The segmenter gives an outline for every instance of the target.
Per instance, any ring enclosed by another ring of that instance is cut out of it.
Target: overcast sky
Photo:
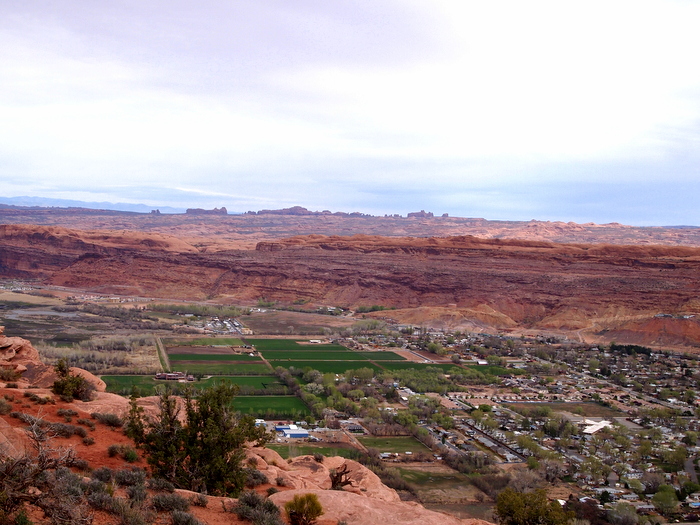
[[[226,207],[232,212],[301,205],[313,210],[354,211],[377,214],[426,211],[486,219],[591,221],[649,225],[700,224],[700,66],[700,1],[488,1],[450,0],[187,1],[3,0],[0,4],[0,195],[45,197],[183,207]]]

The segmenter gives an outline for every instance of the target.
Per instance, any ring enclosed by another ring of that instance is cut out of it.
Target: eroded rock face
[[[42,362],[38,352],[27,339],[16,337],[8,337],[4,335],[4,327],[0,325],[0,367],[13,370],[21,375],[19,382],[23,382],[39,388],[50,388],[57,379],[54,367],[47,365]],[[79,368],[71,367],[71,373],[83,377],[93,385],[97,392],[104,392],[106,388],[106,383],[88,371]]]
[[[232,302],[254,302],[261,296],[287,304],[302,298],[316,304],[334,304],[351,307],[377,304],[411,312],[378,313],[402,323],[446,325],[468,329],[526,329],[576,331],[579,339],[583,329],[588,335],[613,334],[616,340],[647,344],[700,346],[700,279],[700,248],[679,246],[596,244],[560,244],[535,240],[485,239],[475,235],[456,235],[449,237],[387,237],[372,235],[308,235],[262,241],[255,250],[216,250],[211,242],[202,250],[166,235],[68,230],[54,227],[0,226],[0,266],[4,275],[27,274],[58,285],[105,293],[194,299],[221,296]],[[657,314],[687,314],[696,317],[677,317],[665,322],[662,332],[655,331],[652,321]],[[191,234],[199,238],[209,231],[201,224]],[[573,225],[548,225],[557,228],[578,230]],[[592,232],[620,229],[585,227]],[[618,238],[603,235],[599,238],[612,242]],[[444,311],[418,310],[422,308],[440,308]]]
[[[295,457],[289,461],[285,460],[275,452],[265,448],[252,448],[247,451],[248,456],[256,459],[256,468],[265,474],[271,484],[276,484],[279,478],[283,486],[298,489],[308,489],[331,490],[330,470],[348,470],[347,478],[351,483],[343,487],[344,491],[351,492],[381,501],[394,502],[401,501],[396,491],[385,486],[378,476],[358,462],[337,456],[325,457],[322,462],[316,461],[313,456],[308,455]]]
[[[251,448],[247,452],[249,458],[256,458],[256,468],[266,475],[270,483],[276,484],[279,480],[286,489],[292,486],[292,490],[285,490],[271,496],[272,502],[281,507],[296,495],[312,493],[317,495],[324,509],[324,514],[319,521],[325,523],[336,523],[344,520],[350,525],[386,525],[391,524],[414,525],[438,524],[443,525],[483,525],[487,523],[480,520],[461,520],[450,515],[428,510],[418,503],[402,502],[396,492],[383,484],[376,474],[357,462],[340,457],[325,457],[322,462],[317,462],[313,456],[300,456],[287,461],[272,450],[261,448]],[[340,490],[331,490],[330,470],[346,469],[351,483]]]
[[[35,371],[37,375],[41,375],[50,368],[43,364],[40,359],[38,352],[31,344],[28,340],[17,337],[7,337],[4,333],[4,327],[0,325],[0,367],[14,371],[25,376],[31,371]]]
[[[388,525],[392,524],[411,525],[485,525],[489,523],[481,520],[463,520],[450,515],[428,510],[417,503],[396,501],[390,502],[350,492],[313,489],[298,489],[274,494],[269,497],[275,504],[283,508],[285,503],[292,500],[294,496],[312,493],[316,494],[324,510],[321,520],[327,523],[336,523],[343,520],[350,525]]]

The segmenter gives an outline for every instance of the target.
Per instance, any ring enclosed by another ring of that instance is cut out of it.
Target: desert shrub
[[[107,510],[119,517],[119,525],[145,525],[153,521],[151,513],[139,507],[132,507],[130,502],[122,498],[113,498],[110,509]]]
[[[72,495],[82,496],[83,492],[81,487],[82,483],[82,477],[72,472],[68,467],[71,465],[67,464],[56,469],[54,475],[56,481],[60,483],[61,487]]]
[[[71,409],[59,408],[57,411],[57,415],[63,417],[70,417],[77,416],[78,414],[79,413]]]
[[[206,507],[208,503],[208,499],[206,495],[202,494],[195,494],[190,498],[190,502],[193,506],[202,507]]]
[[[130,500],[136,503],[141,503],[147,499],[147,493],[145,485],[135,485],[127,487],[126,492]]]
[[[26,513],[24,509],[23,509],[15,516],[14,521],[14,525],[33,525],[33,523],[29,518]]]
[[[173,510],[186,511],[189,509],[189,504],[188,500],[177,494],[164,493],[154,495],[152,499],[152,506],[158,511],[175,511]]]
[[[138,454],[132,447],[128,446],[122,449],[122,456],[124,460],[130,463],[132,463],[138,460]]]
[[[126,462],[132,463],[138,460],[139,458],[137,453],[131,446],[119,444],[114,444],[109,446],[107,451],[109,457],[114,457],[121,456]]]
[[[95,442],[94,438],[90,437],[84,437],[82,441],[84,445],[89,446],[94,444]]]
[[[286,483],[284,478],[280,476],[279,476],[277,477],[276,477],[275,481],[277,485],[278,486],[285,486]]]
[[[32,392],[25,391],[23,394],[23,397],[27,398],[36,403],[42,405],[49,404],[49,403],[53,404],[55,402],[51,398],[44,396],[40,396]]]
[[[15,382],[10,382],[6,384],[6,388],[18,388],[18,384]]]
[[[53,383],[52,391],[66,401],[70,402],[74,399],[78,399],[82,401],[90,401],[95,391],[94,385],[81,376],[75,375],[70,372],[70,368],[65,359],[61,359],[54,368],[59,378]]]
[[[310,525],[315,523],[316,519],[323,514],[323,509],[321,504],[315,494],[310,493],[303,495],[295,495],[292,500],[288,501],[284,507],[290,521],[291,525]]]
[[[247,488],[252,488],[257,486],[268,482],[267,478],[264,473],[256,469],[249,468],[245,468],[244,470],[246,478],[245,484]]]
[[[171,493],[174,492],[175,487],[172,483],[162,478],[152,478],[148,480],[148,487],[155,491],[159,491]]]
[[[82,436],[80,437],[85,437],[87,434],[84,428],[64,423],[51,423],[47,425],[49,430],[54,434],[59,437],[67,438],[72,436],[76,434]]]
[[[78,469],[82,471],[88,471],[89,469],[89,465],[88,461],[80,458],[74,458],[67,464],[71,467]]]
[[[11,382],[15,381],[20,378],[20,374],[14,370],[7,369],[3,368],[0,368],[0,381],[7,382]]]
[[[204,525],[191,514],[190,513],[178,510],[174,510],[171,514],[172,524],[175,525]]]
[[[9,414],[12,410],[11,404],[9,403],[4,399],[0,399],[0,415],[5,415]]]
[[[110,413],[91,413],[91,417],[99,422],[111,427],[116,428],[121,428],[123,425],[123,421],[116,414]]]
[[[241,518],[251,521],[255,525],[283,525],[280,515],[279,509],[274,503],[258,494],[253,491],[245,491],[239,498],[237,503],[231,508],[225,508],[228,512],[232,512],[236,514]]]
[[[81,486],[85,494],[102,493],[107,493],[107,485],[103,482],[99,480],[95,479],[90,480],[82,483]]]
[[[317,452],[313,454],[313,457],[316,462],[321,463],[324,461],[325,457],[323,454]]]
[[[269,487],[266,491],[268,496],[270,496],[278,492],[280,490],[273,486],[274,487]]]
[[[28,414],[23,412],[15,411],[10,412],[10,417],[18,419],[24,423],[31,425],[36,423],[39,427],[43,421]]]
[[[79,418],[76,423],[87,426],[90,430],[95,430],[95,423],[89,419],[85,418]]]
[[[92,472],[92,479],[100,481],[104,483],[108,483],[112,481],[114,477],[114,471],[107,467],[99,467]]]
[[[114,498],[106,492],[95,492],[87,495],[87,501],[90,506],[91,507],[96,510],[100,510],[110,512],[112,511]]]
[[[130,469],[125,469],[119,470],[114,473],[114,479],[117,484],[121,486],[130,486],[144,484],[146,479],[146,471],[138,468],[134,468]]]

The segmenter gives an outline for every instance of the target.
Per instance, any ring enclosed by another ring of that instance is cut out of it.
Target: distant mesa
[[[209,210],[198,208],[189,208],[186,210],[186,214],[191,215],[227,215],[228,213],[225,207],[216,208]]]
[[[324,215],[346,217],[374,217],[371,215],[358,212],[347,213],[345,212],[332,212],[328,210],[324,210],[320,212],[316,211],[312,211],[300,206],[292,206],[294,207],[272,210],[248,211],[245,215],[277,215],[300,216],[322,216]]]
[[[431,212],[426,212],[423,210],[419,211],[421,212],[411,212],[407,214],[408,219],[409,218],[431,218],[435,215]]]

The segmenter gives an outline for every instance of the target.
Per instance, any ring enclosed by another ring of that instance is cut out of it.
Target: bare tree
[[[32,504],[42,509],[53,524],[88,524],[92,522],[92,516],[79,488],[72,491],[72,487],[79,487],[80,478],[70,472],[69,467],[75,464],[77,459],[73,449],[51,446],[52,435],[47,428],[42,428],[40,418],[35,418],[26,430],[32,449],[19,457],[5,457],[0,460],[0,492],[4,497],[0,499],[0,522],[6,522],[26,503]]]

